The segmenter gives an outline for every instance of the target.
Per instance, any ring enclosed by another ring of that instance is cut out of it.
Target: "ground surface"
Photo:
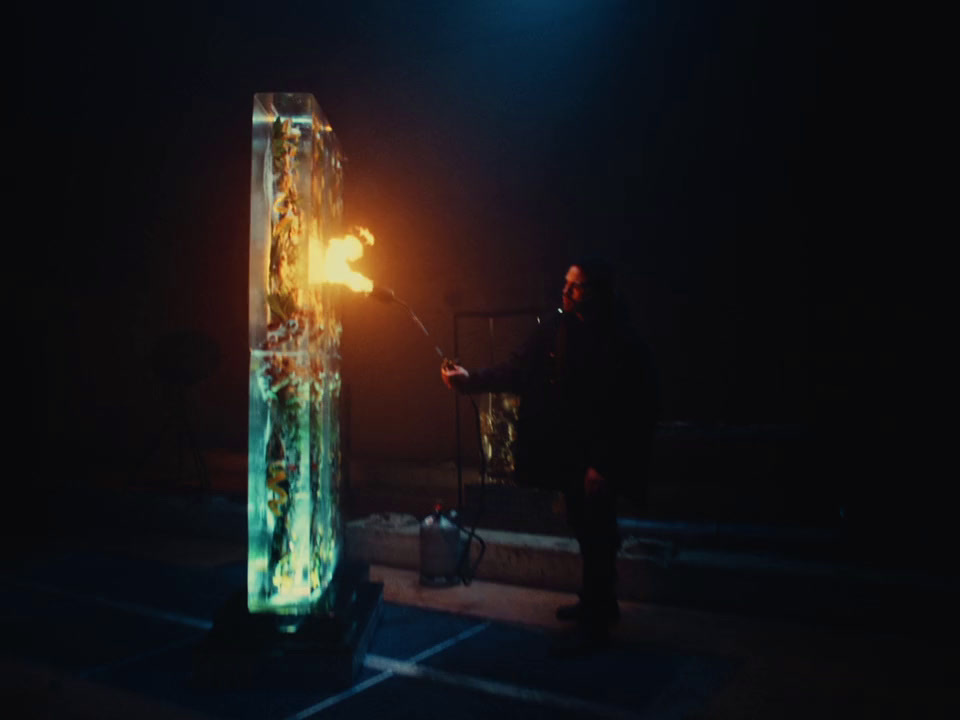
[[[627,603],[611,648],[588,656],[562,660],[552,657],[548,648],[560,626],[553,618],[554,607],[574,598],[558,593],[480,582],[448,589],[422,589],[414,572],[372,567],[372,577],[385,583],[385,607],[364,667],[352,690],[338,693],[259,686],[227,691],[197,690],[189,681],[191,655],[218,607],[245,582],[245,546],[238,542],[127,530],[122,533],[55,539],[9,562],[0,582],[1,642],[0,675],[6,717],[93,718],[367,718],[562,718],[589,717],[710,718],[958,717],[952,672],[959,666],[951,633],[889,631],[881,626],[847,628],[821,623]]]

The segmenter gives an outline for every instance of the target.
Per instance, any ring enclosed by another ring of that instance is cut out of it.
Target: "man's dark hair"
[[[579,267],[586,277],[587,284],[596,296],[612,296],[614,292],[615,280],[615,275],[613,267],[607,260],[598,256],[582,256],[571,264]]]
[[[615,272],[612,264],[604,258],[593,255],[586,255],[578,258],[570,264],[579,267],[585,276],[585,283],[589,300],[584,309],[594,315],[602,317],[608,317],[613,313],[616,302]]]

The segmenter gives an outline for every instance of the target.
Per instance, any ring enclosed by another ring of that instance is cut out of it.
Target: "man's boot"
[[[582,599],[575,604],[562,606],[557,609],[556,614],[557,619],[561,621],[583,623],[592,618],[597,620],[603,624],[610,625],[616,624],[619,620],[620,615],[619,606],[615,598],[602,603],[595,609],[585,604]]]

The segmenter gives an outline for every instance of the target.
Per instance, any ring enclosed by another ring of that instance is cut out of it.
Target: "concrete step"
[[[912,616],[906,610],[915,607],[934,616],[953,607],[960,597],[960,587],[954,579],[919,570],[869,567],[842,561],[791,557],[773,552],[681,547],[675,541],[626,531],[618,560],[619,594],[623,600],[716,610],[741,611],[784,617],[835,620],[849,623],[889,621],[893,612],[903,621]],[[564,592],[576,592],[580,581],[580,562],[577,542],[572,538],[486,529],[476,530],[487,546],[476,572],[476,579]],[[419,521],[414,515],[386,513],[350,521],[346,527],[346,546],[349,557],[363,562],[408,570],[419,570]],[[471,543],[471,564],[475,563],[480,551],[477,543]]]

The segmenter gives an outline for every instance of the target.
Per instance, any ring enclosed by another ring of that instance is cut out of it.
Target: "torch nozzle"
[[[384,302],[388,302],[397,300],[394,291],[391,289],[378,286],[374,286],[369,295]]]

